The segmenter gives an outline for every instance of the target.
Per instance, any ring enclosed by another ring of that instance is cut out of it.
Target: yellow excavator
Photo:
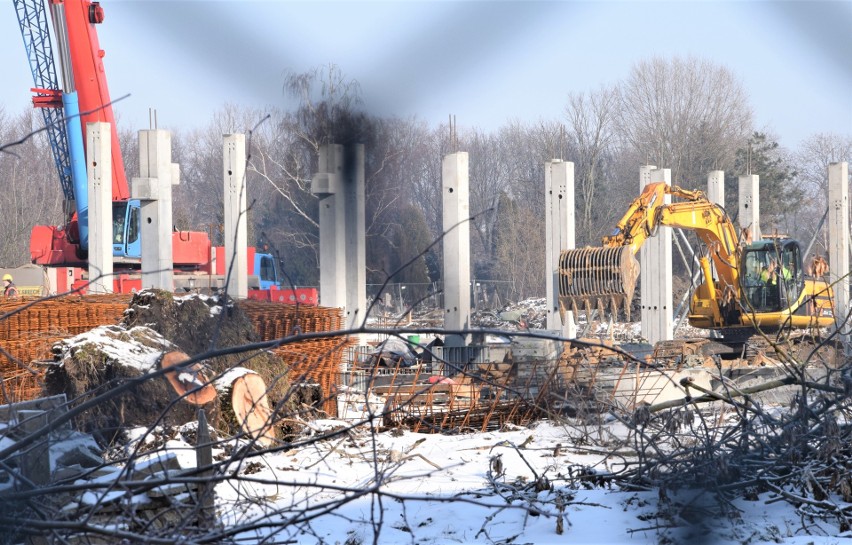
[[[832,290],[821,277],[828,269],[821,257],[805,271],[800,246],[795,240],[779,237],[749,243],[739,240],[735,227],[722,207],[708,200],[703,192],[687,190],[662,183],[653,183],[646,186],[639,197],[633,201],[611,235],[603,237],[603,246],[568,250],[561,253],[559,268],[559,299],[562,312],[584,307],[588,313],[594,307],[603,311],[608,306],[615,314],[623,304],[628,315],[639,273],[639,264],[635,257],[641,246],[663,226],[694,231],[704,245],[698,259],[703,278],[692,295],[688,316],[689,324],[698,328],[715,330],[719,339],[740,346],[759,329],[765,333],[828,327],[834,324]],[[677,202],[665,203],[665,195],[671,195]],[[655,274],[652,269],[644,274]]]

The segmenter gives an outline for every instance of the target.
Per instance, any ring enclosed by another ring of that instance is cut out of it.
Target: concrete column
[[[652,344],[660,341],[673,339],[672,263],[672,232],[670,228],[660,227],[655,236],[648,239],[640,250],[641,298],[641,334]],[[640,167],[640,190],[650,183],[662,182],[671,185],[671,169],[659,169],[649,165]],[[671,197],[666,195],[664,203],[671,203]]]
[[[89,293],[111,293],[113,289],[113,245],[112,186],[111,130],[108,122],[87,123],[87,156],[89,218],[89,261],[88,274],[91,282],[88,289]]]
[[[173,166],[171,159],[170,132],[163,130],[141,130],[139,136],[140,177],[132,179],[131,196],[141,201],[141,225],[140,229],[142,261],[141,265],[142,283],[143,288],[155,288],[173,292],[172,219],[171,201]]]
[[[546,222],[545,237],[547,274],[546,279],[547,314],[546,319],[546,329],[557,332],[561,337],[570,338],[576,337],[576,326],[572,311],[566,311],[564,324],[559,311],[558,287],[559,259],[561,251],[575,248],[574,179],[574,162],[564,162],[558,159],[545,163],[545,206]]]
[[[760,209],[759,196],[759,175],[745,175],[739,177],[739,212],[738,216],[740,229],[749,228],[752,240],[756,241],[762,238],[760,227],[760,217],[759,213]]]
[[[248,295],[247,232],[246,161],[246,140],[244,134],[230,134],[223,137],[224,219],[224,247],[226,286],[226,291],[233,299],[245,299]]]
[[[658,286],[653,280],[654,272],[658,265],[654,260],[655,256],[652,249],[649,239],[640,249],[639,255],[640,269],[640,298],[641,302],[640,313],[640,334],[651,343],[656,342],[651,336],[658,336],[654,329],[653,302],[658,300],[655,290]],[[640,193],[651,181],[651,174],[657,167],[653,165],[640,166]]]
[[[829,276],[830,282],[834,283],[835,315],[838,322],[842,341],[845,345],[847,354],[851,353],[850,343],[852,335],[852,325],[848,321],[843,323],[850,311],[850,290],[849,286],[850,258],[849,175],[847,162],[836,162],[830,164],[828,168],[828,179],[829,183],[828,194],[828,205],[829,211],[828,220],[829,262],[830,271]]]
[[[713,170],[708,175],[708,187],[707,194],[708,200],[725,208],[725,193],[724,182],[725,180],[724,171],[720,170]]]
[[[333,144],[320,147],[318,171],[313,177],[311,192],[319,197],[320,291],[320,302],[322,306],[342,308],[346,306],[346,260],[345,243],[346,239],[345,208],[345,199],[342,188],[344,156],[343,146]]]
[[[50,436],[45,436],[26,449],[20,456],[20,463],[22,472],[27,479],[36,485],[46,485],[51,481]],[[18,410],[17,417],[21,422],[22,431],[25,435],[34,433],[49,423],[50,413],[42,410]],[[111,173],[106,175],[111,178]]]
[[[346,327],[351,328],[362,326],[366,317],[366,249],[365,226],[365,151],[363,143],[345,148],[343,178],[345,237],[345,276],[346,290],[345,309]]]
[[[444,328],[448,330],[470,329],[470,262],[469,157],[467,152],[458,152],[444,157],[442,167],[443,213],[443,272],[444,294]],[[469,335],[446,335],[445,346],[451,347],[468,345]]]

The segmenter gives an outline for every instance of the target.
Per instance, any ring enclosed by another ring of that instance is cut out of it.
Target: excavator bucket
[[[576,315],[579,307],[583,307],[589,315],[593,307],[599,309],[603,315],[607,306],[616,317],[619,307],[623,306],[626,316],[630,318],[630,309],[639,273],[639,264],[629,246],[610,248],[596,248],[590,247],[564,251],[560,254],[559,267],[559,301],[561,311],[573,310]]]

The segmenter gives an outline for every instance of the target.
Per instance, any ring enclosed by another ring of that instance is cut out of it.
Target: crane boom
[[[74,200],[70,161],[68,150],[67,134],[63,120],[60,86],[57,75],[50,32],[44,3],[40,0],[14,0],[14,5],[34,82],[33,96],[33,104],[41,110],[64,197],[68,201]]]
[[[34,225],[31,233],[30,256],[35,264],[61,267],[83,267],[87,265],[88,203],[88,186],[84,130],[88,123],[105,122],[110,125],[112,169],[112,230],[106,236],[112,239],[113,260],[131,271],[141,264],[141,234],[142,216],[140,200],[131,198],[103,62],[104,52],[100,47],[96,26],[104,21],[104,12],[99,2],[88,0],[13,0],[36,87],[34,104],[43,108],[65,199],[75,203],[76,210],[65,226]],[[211,244],[207,232],[173,231],[172,235],[172,267],[183,272],[211,271],[213,264]],[[256,252],[257,268],[264,262],[263,287],[280,287],[270,255]],[[53,33],[48,23],[48,6]]]
[[[103,63],[105,53],[100,47],[95,25],[102,23],[104,19],[104,12],[99,2],[91,2],[87,0],[50,0],[57,4],[64,4],[71,64],[73,71],[76,90],[78,94],[82,126],[94,122],[108,122],[111,128],[111,145],[113,200],[118,201],[128,200],[130,196],[112,104]]]
[[[112,187],[114,201],[126,201],[130,196],[113,113],[102,62],[103,52],[99,47],[95,25],[103,20],[103,10],[98,3],[85,0],[15,0],[16,13],[33,75],[35,86],[34,105],[42,109],[65,201],[74,204],[74,209],[64,233],[63,242],[67,246],[76,245],[82,253],[88,249],[88,183],[86,171],[84,132],[87,123],[98,121],[109,122],[111,127]],[[57,239],[55,232],[38,229],[40,241]],[[53,44],[48,21],[46,5],[50,6],[56,49]]]

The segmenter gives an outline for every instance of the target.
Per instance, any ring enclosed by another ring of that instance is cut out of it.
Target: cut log
[[[209,378],[202,363],[196,362],[190,365],[163,374],[178,396],[188,403],[198,406],[205,405],[216,399],[217,394],[215,388]],[[172,351],[164,354],[160,362],[160,368],[167,369],[177,366],[191,358],[181,351]]]
[[[258,442],[261,446],[271,446],[276,440],[276,431],[272,421],[272,410],[269,405],[266,382],[256,373],[244,368],[234,368],[217,380],[216,384],[222,409],[223,421],[234,427],[230,434],[235,435],[239,432]]]

